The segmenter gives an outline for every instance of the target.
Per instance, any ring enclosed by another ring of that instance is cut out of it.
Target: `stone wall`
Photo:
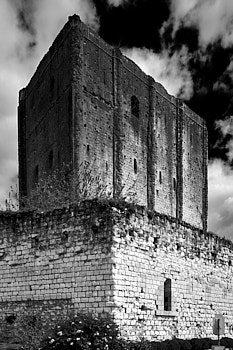
[[[72,99],[71,78],[72,74],[71,65],[71,57],[72,37],[68,35],[71,27],[65,26],[56,39],[38,66],[36,71],[25,89],[20,91],[18,115],[19,127],[19,182],[20,192],[23,196],[28,195],[44,172],[52,172],[55,168],[59,167],[64,163],[70,163],[72,160]]]
[[[144,208],[121,203],[89,201],[75,207],[66,208],[47,213],[30,213],[0,214],[0,317],[5,320],[7,316],[18,315],[22,310],[34,308],[45,309],[54,312],[65,309],[71,309],[112,314],[119,325],[123,336],[133,339],[143,337],[150,339],[165,339],[175,337],[187,338],[212,336],[212,325],[215,314],[222,313],[226,321],[226,336],[233,336],[233,244],[213,234],[204,233],[192,226],[171,217],[148,211]]]
[[[79,169],[82,164],[87,163],[91,164],[94,178],[98,173],[103,184],[112,192],[135,198],[138,204],[146,206],[150,209],[181,219],[199,228],[206,228],[207,212],[207,137],[205,122],[180,101],[167,93],[165,89],[151,77],[146,75],[134,62],[122,55],[119,49],[114,48],[106,43],[93,31],[82,23],[77,16],[72,16],[58,35],[48,52],[42,60],[27,87],[20,93],[19,112],[19,170],[20,194],[29,193],[43,172],[50,173],[64,163],[71,163],[74,169]]]
[[[12,314],[16,315],[24,309],[35,307],[41,309],[60,310],[64,308],[77,309],[83,309],[96,312],[111,312],[111,297],[113,292],[111,244],[112,239],[111,232],[110,217],[106,212],[96,211],[94,206],[87,203],[80,207],[58,210],[45,214],[28,213],[0,214],[0,315],[3,319]]]
[[[119,210],[115,217],[113,252],[113,262],[114,298],[116,306],[114,310],[116,319],[121,326],[125,336],[134,337],[135,335],[148,338],[163,339],[175,337],[185,338],[200,337],[214,337],[212,330],[214,314],[222,313],[226,321],[225,335],[232,337],[233,333],[233,243],[220,238],[212,233],[205,234],[200,230],[184,223],[171,218],[139,209],[132,213],[129,209],[123,213]],[[164,289],[166,280],[171,282],[171,308],[164,304],[165,300]]]

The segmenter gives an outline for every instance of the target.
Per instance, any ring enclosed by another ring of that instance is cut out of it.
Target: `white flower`
[[[83,330],[77,330],[76,333],[83,333]]]
[[[56,333],[60,336],[63,334],[62,331],[58,331],[60,332]]]
[[[67,338],[67,342],[71,341],[71,338]]]
[[[77,337],[76,340],[79,341],[81,339]]]
[[[73,344],[75,343],[71,342],[70,345],[73,346]]]
[[[56,340],[52,339],[50,340],[50,344],[54,343],[55,341]]]

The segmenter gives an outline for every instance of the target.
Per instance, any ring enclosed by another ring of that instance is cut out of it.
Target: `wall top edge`
[[[158,82],[152,77],[148,75],[133,61],[128,57],[123,54],[120,49],[109,44],[102,39],[99,34],[87,25],[83,23],[78,15],[75,14],[68,17],[68,20],[60,31],[57,35],[53,42],[39,63],[33,75],[27,85],[24,89],[24,99],[31,93],[31,89],[28,88],[30,84],[34,78],[42,68],[48,64],[47,62],[52,59],[53,55],[59,47],[60,41],[65,39],[70,30],[80,30],[80,33],[87,39],[91,40],[91,37],[97,39],[92,42],[96,45],[96,40],[98,41],[98,45],[104,50],[108,49],[109,52],[111,52],[111,56],[116,58],[122,61],[122,64],[124,64],[126,69],[132,69],[132,73],[149,86],[155,89],[156,92],[164,97],[168,101],[171,103],[176,104],[176,100],[181,101],[180,106],[188,116],[193,117],[198,122],[205,127],[205,120],[189,108],[183,100],[178,99],[172,95],[169,94],[163,85]],[[18,99],[21,101],[21,98]]]
[[[178,219],[155,211],[150,211],[145,207],[126,202],[122,200],[108,199],[101,200],[95,199],[89,199],[91,200],[86,200],[77,204],[72,204],[66,207],[56,208],[51,211],[46,212],[30,211],[0,211],[0,227],[6,227],[12,225],[14,223],[20,223],[25,225],[33,223],[41,223],[47,220],[64,220],[68,217],[76,216],[75,217],[81,216],[96,215],[97,218],[102,216],[106,217],[119,219],[124,218],[128,218],[134,215],[140,219],[145,218],[150,223],[169,223],[173,229],[184,229],[196,232],[197,236],[202,236],[206,239],[210,239],[215,241],[216,245],[219,245],[227,247],[233,250],[233,242],[227,239],[221,237],[215,233],[211,232],[204,232],[203,230]]]

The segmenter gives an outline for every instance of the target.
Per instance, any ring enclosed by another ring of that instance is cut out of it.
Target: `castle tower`
[[[137,203],[205,230],[207,219],[207,131],[205,121],[189,109],[183,102],[168,94],[166,90],[143,72],[134,62],[122,55],[120,51],[104,42],[97,34],[81,22],[78,15],[71,16],[40,63],[35,73],[26,87],[20,91],[18,112],[19,130],[19,184],[20,196],[28,196],[43,172],[49,173],[66,163],[72,164],[72,168],[77,170],[84,161],[92,164],[93,172],[100,172],[102,180],[116,194],[122,191],[126,194],[133,191]]]

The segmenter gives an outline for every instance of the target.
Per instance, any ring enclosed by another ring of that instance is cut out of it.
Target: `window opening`
[[[134,157],[134,173],[137,174],[137,161]]]
[[[52,92],[54,90],[55,80],[54,76],[52,76],[50,80],[50,91]]]
[[[159,173],[159,183],[162,184],[162,174],[160,170]]]
[[[49,169],[51,169],[53,166],[53,151],[52,149],[49,153],[48,160]]]
[[[166,279],[164,283],[164,310],[167,311],[171,311],[171,279]]]
[[[134,116],[139,117],[139,101],[137,97],[136,96],[132,96],[131,99],[131,112]]]
[[[177,179],[173,178],[173,187],[175,191],[176,189],[176,180]]]

